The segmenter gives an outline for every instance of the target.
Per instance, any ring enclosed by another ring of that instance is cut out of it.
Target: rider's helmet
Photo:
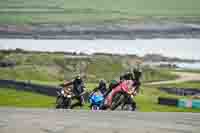
[[[134,76],[136,80],[139,80],[140,79],[142,75],[142,71],[139,69],[133,69]]]
[[[99,87],[106,87],[106,81],[103,79],[101,79],[99,83]]]
[[[81,75],[79,74],[75,77],[75,81],[80,84],[82,81]]]
[[[133,80],[133,74],[130,72],[126,72],[123,77],[125,81],[126,80]]]

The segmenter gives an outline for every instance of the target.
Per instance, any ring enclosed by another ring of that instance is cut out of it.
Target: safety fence
[[[158,100],[158,104],[172,106],[174,106],[182,108],[193,108],[200,109],[200,99],[181,99],[171,98],[159,97]]]

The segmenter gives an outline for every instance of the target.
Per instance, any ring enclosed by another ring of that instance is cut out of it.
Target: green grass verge
[[[18,91],[14,89],[4,88],[0,88],[0,106],[6,106],[23,107],[34,107],[51,108],[55,106],[55,99],[56,98],[47,96],[34,93],[21,91]]]

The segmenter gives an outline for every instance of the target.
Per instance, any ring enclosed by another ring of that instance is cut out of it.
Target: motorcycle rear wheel
[[[136,108],[134,104],[135,103],[131,101],[131,103],[128,99],[130,98],[129,95],[128,95],[124,93],[119,93],[114,96],[111,108],[111,110],[115,110],[130,111],[135,111],[135,107]],[[132,98],[131,100],[133,100]]]
[[[126,104],[121,106],[121,110],[126,111],[131,111],[135,110],[131,104]]]
[[[125,99],[124,95],[121,93],[117,93],[113,98],[112,105],[111,106],[111,110],[115,110],[120,107]]]

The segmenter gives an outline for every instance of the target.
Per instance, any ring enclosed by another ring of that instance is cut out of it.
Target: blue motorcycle
[[[104,96],[99,92],[95,92],[91,94],[89,98],[89,101],[91,105],[90,108],[91,106],[91,110],[100,110],[103,105],[104,101]]]

